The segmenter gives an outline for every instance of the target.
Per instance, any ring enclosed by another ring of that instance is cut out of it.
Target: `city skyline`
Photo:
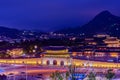
[[[70,0],[71,1],[66,0],[62,0],[54,1],[55,0],[50,1],[46,0],[46,1],[41,0],[43,1],[36,0],[36,1],[29,0],[24,1],[22,0],[18,1],[13,0],[9,1],[0,1],[0,11],[1,9],[0,18],[0,25],[3,26],[13,28],[21,29],[25,29],[32,30],[30,29],[36,30],[51,31],[64,28],[65,27],[73,27],[80,26],[88,22],[89,21],[96,15],[102,11],[107,10],[111,12],[111,13],[115,15],[120,16],[119,9],[119,3],[120,1],[116,0],[117,1],[113,1],[105,0],[107,1],[99,0],[90,0],[92,1],[84,0],[78,0],[74,1]]]

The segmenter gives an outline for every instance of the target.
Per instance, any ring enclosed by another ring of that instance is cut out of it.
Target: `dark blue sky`
[[[108,10],[112,13],[118,16],[120,16],[120,0],[0,0],[0,25],[12,28],[25,29],[37,29],[46,31],[50,31],[55,30],[60,28],[78,26],[82,25],[86,23],[94,17],[95,15],[104,10]]]

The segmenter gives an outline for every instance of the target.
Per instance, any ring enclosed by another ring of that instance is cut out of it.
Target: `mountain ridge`
[[[58,33],[71,33],[80,34],[84,33],[86,35],[92,35],[100,33],[104,33],[115,36],[120,36],[119,33],[120,35],[120,17],[114,15],[108,11],[102,11],[86,24],[80,27],[81,26],[69,29],[64,29],[56,31]]]
[[[5,26],[0,26],[0,36],[3,36],[11,38],[16,38],[14,39],[19,38],[25,37],[28,38],[32,37],[31,38],[42,34],[45,32],[37,32],[29,30],[21,30],[13,28],[3,27]]]
[[[56,31],[55,32],[55,33],[59,33],[72,34],[70,33],[74,34],[72,33],[77,34],[84,34],[86,36],[91,36],[95,34],[103,33],[114,36],[120,37],[120,17],[114,15],[108,11],[103,11],[98,14],[91,20],[86,24],[82,26],[75,27],[71,27],[63,29]],[[42,32],[34,30],[33,31],[27,30],[20,30],[12,28],[4,27],[5,26],[0,26],[0,36],[3,36],[15,38],[19,38],[21,36],[28,36],[35,37],[33,36],[37,35],[40,36],[38,35],[45,33],[43,32]],[[25,33],[23,32],[26,31]]]

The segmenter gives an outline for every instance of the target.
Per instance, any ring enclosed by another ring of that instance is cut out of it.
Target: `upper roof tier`
[[[68,53],[68,49],[64,46],[48,46],[43,48],[46,53]]]
[[[44,50],[63,50],[68,49],[64,46],[46,46],[48,47],[43,47]]]

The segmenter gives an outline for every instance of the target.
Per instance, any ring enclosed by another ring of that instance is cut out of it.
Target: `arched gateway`
[[[70,60],[71,61],[70,55],[68,51],[68,49],[63,46],[50,46],[46,48],[45,46],[45,52],[43,53],[44,55],[42,58],[42,65],[46,65],[57,66],[67,66],[71,64]],[[50,65],[50,63],[51,63],[51,64]]]
[[[50,65],[50,61],[48,59],[46,63],[48,65]]]
[[[64,66],[64,61],[61,61],[60,65],[63,66]]]
[[[53,65],[57,65],[57,61],[55,60],[53,60]]]

